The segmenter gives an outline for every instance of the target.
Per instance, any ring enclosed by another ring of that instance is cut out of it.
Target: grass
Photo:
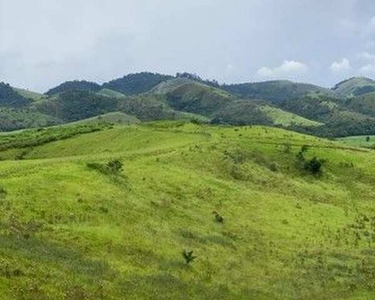
[[[261,127],[215,127],[178,121],[122,126],[74,136],[32,147],[22,161],[15,161],[13,155],[22,150],[12,145],[0,153],[4,160],[0,164],[0,299],[293,299],[369,299],[373,296],[375,259],[373,247],[375,240],[375,218],[373,181],[375,157],[372,151],[273,128]],[[321,177],[311,176],[296,165],[296,156],[303,145],[311,145],[306,154],[308,158],[315,156],[326,160]],[[98,171],[88,166],[105,164],[115,159],[123,161],[123,171],[113,174]],[[182,253],[192,251],[197,258],[187,266]],[[223,224],[216,221],[213,210],[225,218]]]
[[[261,106],[259,109],[267,114],[268,117],[270,117],[275,125],[289,126],[295,124],[295,125],[308,126],[315,127],[324,125],[325,124],[321,123],[304,118],[292,113],[285,111],[281,110],[281,109],[269,106]]]
[[[375,136],[350,136],[352,137],[347,137],[339,139],[342,142],[348,145],[358,147],[373,148],[375,145]],[[369,137],[369,141],[368,139]]]

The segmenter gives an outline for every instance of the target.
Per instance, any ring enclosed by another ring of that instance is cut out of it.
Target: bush
[[[193,251],[189,251],[189,252],[185,250],[184,250],[182,254],[183,254],[183,258],[185,259],[186,264],[189,264],[193,262],[197,257],[193,255]]]

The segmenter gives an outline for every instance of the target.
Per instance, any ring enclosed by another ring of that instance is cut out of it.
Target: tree
[[[366,142],[369,142],[370,140],[370,136],[367,136],[366,138]]]

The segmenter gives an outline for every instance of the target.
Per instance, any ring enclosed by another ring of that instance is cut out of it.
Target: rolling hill
[[[269,127],[220,127],[193,124],[180,121],[109,127],[88,127],[72,126],[24,131],[18,134],[0,135],[0,225],[0,299],[184,299],[355,299],[371,299],[374,287],[373,270],[375,263],[373,246],[375,237],[373,200],[375,193],[373,182],[375,158],[373,151],[352,147],[339,143]],[[309,166],[315,156],[325,162],[317,174]],[[196,259],[187,265],[182,251],[192,251]]]
[[[332,90],[342,97],[347,97],[360,96],[368,93],[375,92],[375,81],[371,79],[364,77],[354,77],[347,80],[341,82],[336,85]]]
[[[315,94],[334,97],[335,93],[331,90],[314,85],[310,84],[301,83],[297,83],[286,80],[278,80],[274,81],[270,81],[255,83],[248,83],[227,85],[223,85],[222,88],[227,91],[237,96],[246,98],[255,99],[267,100],[273,103],[278,103],[283,101],[301,97],[310,94]]]

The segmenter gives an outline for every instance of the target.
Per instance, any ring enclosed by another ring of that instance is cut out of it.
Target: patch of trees
[[[63,83],[60,85],[56,87],[51,89],[47,92],[45,94],[50,96],[69,91],[89,91],[96,92],[100,90],[101,88],[102,87],[98,84],[93,82],[74,80],[76,81],[70,81]]]
[[[113,80],[107,83],[103,84],[103,88],[111,89],[117,91],[126,95],[134,95],[144,93],[149,91],[158,84],[162,82],[173,78],[173,76],[163,75],[155,73],[145,72],[141,72],[143,73],[131,74],[127,75],[121,78]]]

